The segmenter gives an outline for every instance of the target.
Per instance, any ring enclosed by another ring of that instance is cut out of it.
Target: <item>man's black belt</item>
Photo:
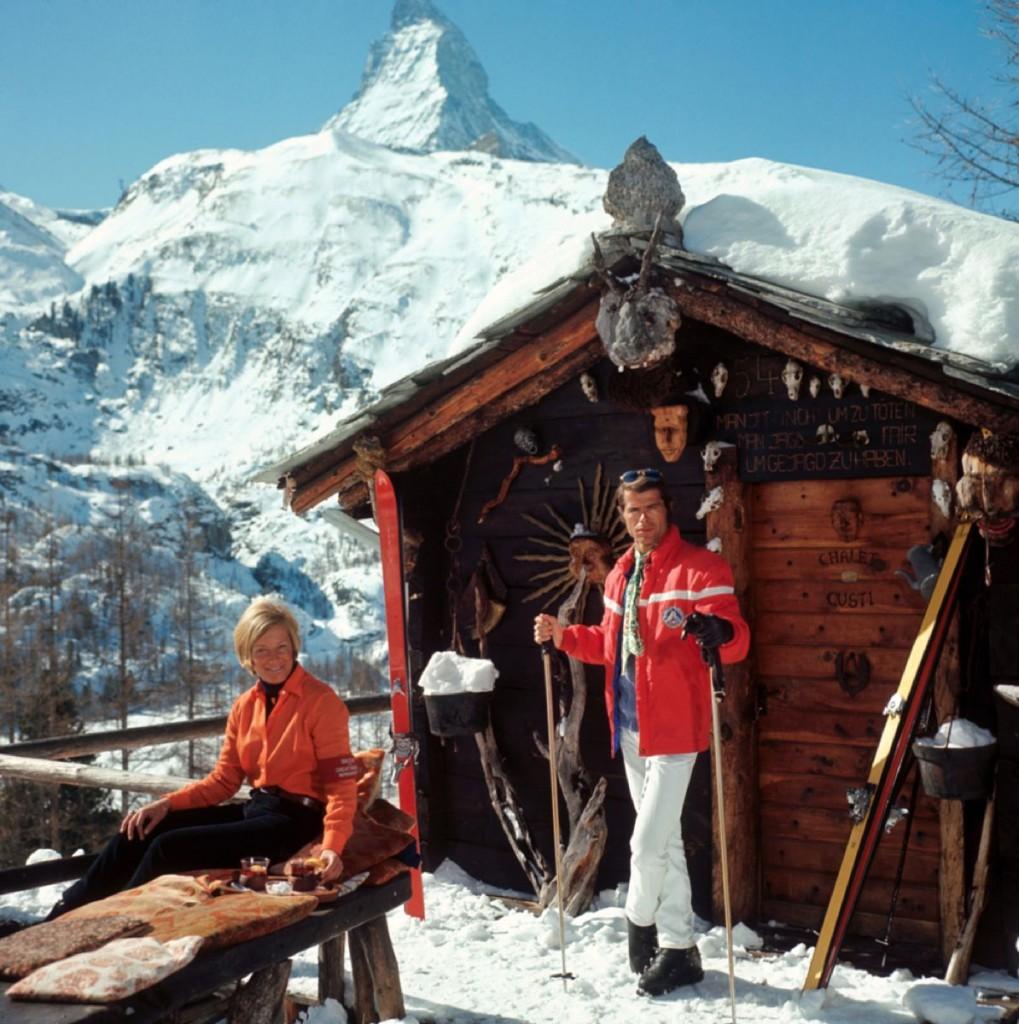
[[[252,789],[251,794],[265,793],[289,801],[297,803],[305,807],[321,812],[325,810],[325,805],[321,800],[300,794],[292,793],[276,786],[265,786]]]

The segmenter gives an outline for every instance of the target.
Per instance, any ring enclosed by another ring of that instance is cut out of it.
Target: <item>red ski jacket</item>
[[[639,732],[639,753],[644,756],[705,751],[710,744],[712,695],[709,672],[694,638],[681,638],[681,628],[687,615],[695,611],[718,616],[730,622],[735,632],[731,641],[719,648],[723,664],[743,660],[749,649],[749,628],[741,614],[735,594],[731,569],[722,557],[681,539],[677,526],[671,525],[659,545],[648,554],[639,602],[639,622],[646,653],[636,659],[635,691]],[[616,705],[624,591],[635,560],[632,546],[618,561],[605,580],[603,619],[598,626],[571,626],[563,630],[562,651],[585,662],[605,665],[605,697],[614,753],[618,749]]]
[[[325,803],[323,846],[340,854],[352,831],[356,799],[358,765],[350,750],[347,707],[335,691],[297,665],[282,687],[276,706],[267,720],[265,697],[258,683],[235,700],[228,717],[224,741],[216,765],[206,777],[167,795],[172,811],[219,804],[232,797],[247,779],[253,787],[274,786],[291,793],[312,797]]]

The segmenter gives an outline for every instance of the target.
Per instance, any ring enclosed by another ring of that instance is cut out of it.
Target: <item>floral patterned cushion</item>
[[[164,875],[140,886],[83,906],[64,915],[60,921],[91,919],[127,914],[145,921],[151,928],[150,935],[161,941],[187,936],[201,936],[203,951],[241,943],[283,928],[309,914],[318,905],[314,895],[298,894],[268,898],[263,894],[251,892],[227,892],[217,895],[219,888],[202,876]]]
[[[103,948],[81,953],[39,968],[10,987],[6,993],[11,999],[84,1003],[106,1003],[125,998],[156,983],[189,963],[202,947],[203,940],[197,936],[189,936],[162,943],[150,937],[118,939],[108,942]]]
[[[40,923],[0,939],[0,977],[7,979],[18,979],[44,965],[78,953],[96,949],[112,939],[147,931],[146,922],[136,916],[112,915],[101,920],[57,921]]]

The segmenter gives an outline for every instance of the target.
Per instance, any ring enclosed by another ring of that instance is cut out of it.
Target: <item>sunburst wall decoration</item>
[[[572,524],[547,502],[543,504],[549,520],[524,512],[525,519],[540,530],[543,534],[527,537],[528,544],[546,550],[525,552],[515,556],[516,560],[550,567],[532,574],[530,581],[535,587],[524,597],[525,603],[542,599],[541,608],[547,608],[573,588],[583,568],[587,582],[601,585],[613,563],[625,548],[628,540],[624,526],[616,513],[613,488],[606,481],[603,466],[598,464],[590,494],[583,479],[577,479],[580,511],[580,518]]]

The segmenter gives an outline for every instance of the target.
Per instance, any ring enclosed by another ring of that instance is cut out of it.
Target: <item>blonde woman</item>
[[[350,751],[347,707],[332,689],[306,672],[297,661],[300,645],[299,628],[291,611],[280,602],[260,597],[242,615],[233,633],[238,662],[253,675],[256,682],[233,703],[217,764],[207,776],[128,813],[115,836],[80,880],[70,887],[50,913],[49,920],[86,903],[141,884],[161,874],[206,868],[237,867],[242,857],[265,856],[272,862],[282,861],[322,834],[323,882],[340,876],[343,848],[351,832],[356,800],[357,764]],[[227,802],[246,781],[253,787],[248,801]]]

